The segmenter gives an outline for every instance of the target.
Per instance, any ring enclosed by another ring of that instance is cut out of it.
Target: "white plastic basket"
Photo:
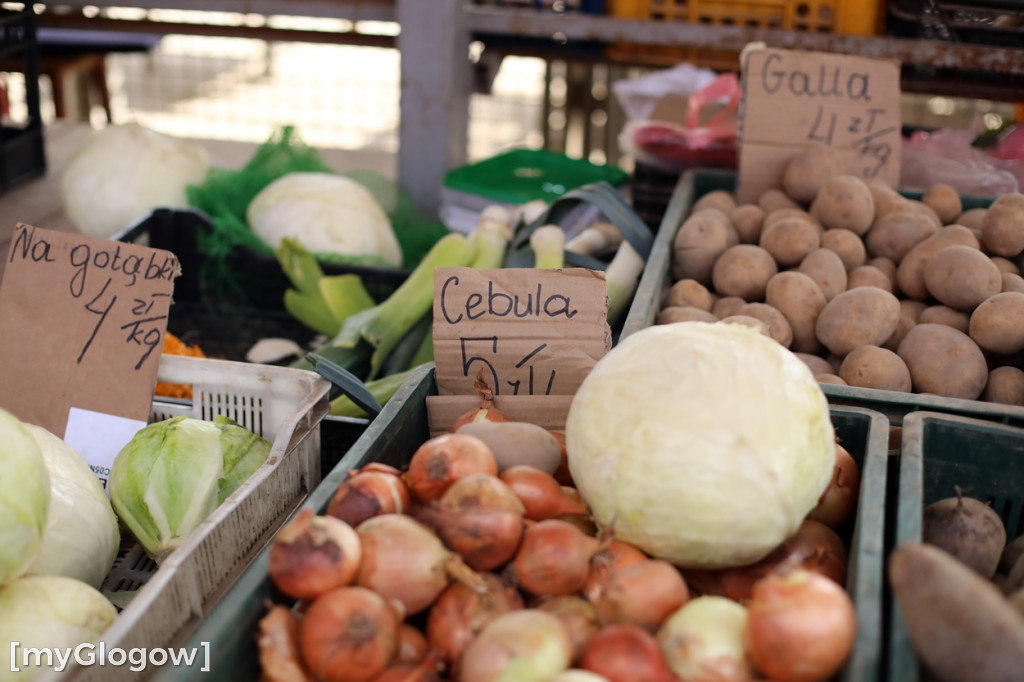
[[[110,589],[131,589],[144,581],[138,592],[101,639],[105,649],[166,648],[180,644],[193,632],[288,517],[320,482],[320,422],[329,410],[329,382],[312,371],[209,359],[164,355],[157,374],[160,381],[192,386],[192,402],[154,398],[152,421],[185,415],[211,420],[223,414],[274,443],[266,462],[210,515],[159,568],[146,557],[139,544],[127,535],[122,551],[104,586]],[[39,680],[113,681],[142,679],[154,669],[142,673],[129,671],[129,665],[79,666],[71,663],[65,672],[40,675]]]

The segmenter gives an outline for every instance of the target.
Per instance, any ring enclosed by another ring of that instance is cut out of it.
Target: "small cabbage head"
[[[41,550],[29,566],[28,575],[64,576],[78,579],[98,589],[109,572],[117,555],[120,542],[120,532],[115,514],[102,484],[79,453],[61,439],[46,429],[36,425],[24,424],[39,446],[50,476],[50,506]]]
[[[48,515],[50,482],[45,462],[38,445],[23,422],[8,412],[0,409],[0,586],[22,575],[40,551]]]
[[[60,648],[61,653],[85,643],[95,644],[117,616],[117,610],[98,590],[78,580],[59,576],[26,576],[0,587],[0,641],[5,644],[0,650],[0,682],[31,679],[48,669],[46,654],[41,657],[42,666],[36,665],[36,657],[31,653],[25,658],[26,649]],[[15,661],[11,661],[12,647],[10,642],[20,642],[14,649]],[[22,671],[12,672],[12,663],[16,663]],[[87,656],[91,652],[83,648],[82,655]],[[59,665],[54,657],[53,666]]]
[[[696,322],[680,322],[650,327],[628,336],[597,362],[572,399],[566,426],[568,462],[573,479],[602,529],[612,528],[616,537],[681,567],[710,569],[744,565],[761,559],[793,533],[820,498],[832,475],[835,459],[835,438],[827,400],[805,364],[777,342],[744,325]]]
[[[402,265],[402,252],[389,218],[372,193],[360,183],[345,176],[320,172],[291,172],[280,177],[268,185],[253,198],[247,209],[247,221],[255,234],[276,250],[286,236],[291,238],[313,253],[369,257],[396,267]]]
[[[182,416],[150,424],[139,431],[115,457],[108,482],[110,497],[117,516],[129,528],[151,557],[159,562],[176,549],[199,524],[266,461],[272,447],[271,443],[225,417],[219,417],[213,422]]]

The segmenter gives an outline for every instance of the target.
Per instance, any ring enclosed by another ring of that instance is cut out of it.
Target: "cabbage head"
[[[140,430],[115,457],[108,482],[110,497],[116,514],[141,543],[149,555],[159,562],[176,549],[199,524],[266,461],[272,447],[271,443],[225,417],[219,417],[213,422],[182,416],[150,424]]]
[[[31,424],[24,424],[38,444],[49,473],[50,483],[50,506],[41,550],[29,566],[28,575],[61,576],[78,579],[98,589],[109,572],[117,555],[120,542],[120,532],[116,516],[102,484],[81,455],[64,441],[43,427]]]
[[[45,462],[38,445],[22,421],[10,413],[0,409],[0,586],[20,576],[40,551],[48,514],[50,482]]]
[[[22,657],[26,648],[57,648],[64,650],[86,643],[96,644],[105,630],[112,624],[117,615],[117,610],[98,590],[75,579],[57,576],[26,576],[0,587],[0,640],[4,645],[0,650],[0,682],[32,679],[45,671],[46,667],[35,666],[35,657],[30,655],[27,662]],[[11,642],[21,643],[14,651],[17,661],[10,661],[12,650]],[[95,650],[82,650],[82,655],[96,654]],[[14,662],[21,668],[21,672],[12,672]],[[44,654],[41,663],[47,662]],[[59,664],[54,657],[54,667]]]
[[[568,463],[574,480],[602,530],[611,527],[616,537],[681,567],[710,569],[746,565],[762,558],[794,532],[819,499],[832,475],[835,459],[835,438],[827,400],[808,368],[794,354],[771,339],[744,325],[696,322],[680,322],[646,328],[623,339],[596,363],[572,399],[566,425]]]

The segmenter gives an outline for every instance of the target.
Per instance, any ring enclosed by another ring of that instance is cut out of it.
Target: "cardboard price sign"
[[[467,409],[480,402],[473,385],[482,367],[483,376],[498,401],[527,402],[538,396],[561,396],[566,399],[557,402],[565,408],[586,375],[611,346],[611,333],[607,321],[607,300],[604,273],[583,268],[555,270],[520,268],[481,270],[470,268],[438,268],[435,272],[433,326],[436,382],[441,403],[447,395]]]
[[[24,421],[42,426],[72,444],[91,464],[95,463],[83,450],[95,439],[115,440],[145,424],[150,412],[175,278],[181,273],[177,258],[170,252],[103,239],[46,230],[19,223],[14,233],[0,290],[0,319],[7,333],[0,336],[0,405]]]
[[[744,203],[754,202],[767,189],[780,187],[784,165],[790,157],[804,148],[817,145],[832,147],[846,155],[848,173],[867,179],[876,178],[893,187],[899,184],[901,136],[900,62],[834,54],[774,49],[757,49],[747,54],[742,73],[742,95],[737,200]]]

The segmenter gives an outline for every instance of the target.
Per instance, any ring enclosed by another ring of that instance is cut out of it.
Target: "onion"
[[[299,650],[299,621],[294,612],[282,605],[273,605],[259,622],[257,639],[258,653],[262,674],[261,678],[269,682],[312,682],[312,678],[304,668]]]
[[[518,548],[523,532],[523,519],[524,507],[513,491],[497,477],[489,474],[471,474],[455,482],[435,505],[420,507],[415,513],[416,517],[434,529],[449,548],[460,554],[467,565],[475,570],[486,571],[497,568],[510,560]]]
[[[591,537],[597,537],[600,531],[589,514],[585,515],[563,515],[556,518],[569,523],[573,525],[584,534]]]
[[[565,432],[551,431],[551,433],[559,444],[561,451],[561,460],[553,475],[561,485],[576,488],[569,468],[566,442]]]
[[[334,589],[319,596],[310,605],[301,622],[299,643],[303,658],[314,677],[321,682],[366,682],[385,669],[394,656],[400,616],[381,596],[370,590],[354,585]]]
[[[554,477],[536,468],[525,465],[515,465],[501,472],[500,479],[508,485],[523,504],[526,518],[538,521],[565,515],[583,515],[589,513],[586,504],[576,489],[561,486]]]
[[[664,620],[684,605],[689,598],[689,590],[678,569],[664,560],[649,559],[642,562],[612,572],[602,591],[600,599],[595,604],[598,616],[603,624],[616,623],[631,623],[655,631]]]
[[[589,671],[575,669],[571,669],[562,672],[552,678],[551,682],[610,682],[607,678]]]
[[[397,650],[395,658],[395,663],[408,664],[413,664],[421,662],[427,654],[429,647],[426,636],[417,628],[404,622],[399,628],[397,634]]]
[[[511,566],[518,584],[528,592],[536,596],[574,594],[582,589],[589,573],[590,558],[598,549],[598,540],[583,534],[578,528],[567,522],[555,518],[535,523],[527,527],[518,551]]]
[[[442,682],[442,678],[439,673],[439,664],[434,654],[430,654],[417,664],[401,663],[390,666],[373,679],[372,682]]]
[[[648,560],[648,556],[631,544],[612,539],[603,542],[597,552],[591,557],[588,575],[583,591],[585,597],[593,603],[597,603],[609,577],[613,572]]]
[[[362,557],[361,542],[356,532],[346,523],[332,517],[317,515],[308,507],[300,510],[294,519],[281,528],[272,540],[268,561],[268,573],[275,586],[284,593],[297,599],[311,599],[331,589],[349,584],[354,579]]]
[[[484,376],[483,366],[480,366],[474,382],[474,387],[480,399],[479,406],[460,415],[453,424],[450,431],[454,433],[462,426],[468,423],[484,421],[499,422],[511,421],[508,417],[494,406],[494,395]]]
[[[533,607],[552,614],[561,620],[569,635],[573,653],[573,660],[577,660],[582,653],[587,643],[600,629],[600,625],[595,606],[580,596],[570,595],[542,597]]]
[[[481,577],[464,564],[459,556],[444,547],[440,539],[425,526],[409,516],[394,514],[371,517],[356,529],[363,546],[363,557],[356,579],[358,585],[373,590],[385,598],[399,602],[405,610],[404,616],[416,614],[427,608],[447,586],[453,577],[482,592],[487,588]]]
[[[408,470],[401,476],[413,495],[421,502],[428,502],[439,499],[452,484],[459,479],[478,472],[497,476],[497,463],[492,452],[483,440],[467,434],[448,433],[429,439],[418,448],[411,459]]]
[[[646,630],[638,626],[627,624],[612,624],[602,628],[589,642],[580,658],[579,667],[603,676],[610,682],[679,682],[667,666],[663,655],[654,636]]]
[[[410,504],[410,496],[408,488],[398,473],[365,468],[359,471],[350,472],[350,477],[339,485],[326,510],[326,514],[344,521],[354,527],[371,517],[387,513],[406,513]]]
[[[805,520],[795,534],[763,559],[751,565],[714,571],[684,570],[683,574],[689,586],[704,595],[722,596],[744,604],[751,598],[753,585],[780,566],[797,566],[823,574],[841,585],[845,583],[847,567],[847,551],[841,539],[834,530],[817,521]]]
[[[432,607],[427,618],[426,633],[430,648],[445,662],[451,664],[457,661],[470,641],[480,633],[484,627],[501,614],[524,608],[523,601],[517,590],[492,573],[484,573],[480,575],[486,584],[486,592],[480,593],[456,582],[448,586]]]
[[[523,609],[502,614],[489,623],[465,650],[460,663],[460,682],[490,682],[514,679],[518,682],[546,682],[569,666],[571,658],[571,643],[562,623],[555,615],[534,609]],[[515,671],[513,676],[509,668]]]
[[[811,571],[797,569],[774,573],[755,584],[752,598],[747,607],[748,615],[747,647],[751,657],[758,668],[775,682],[812,682],[828,679],[838,672],[851,653],[856,634],[856,618],[853,603],[845,591],[833,581]]]
[[[674,673],[687,682],[746,682],[752,678],[754,670],[744,648],[748,614],[743,606],[724,597],[702,596],[690,601],[667,619],[657,633],[657,641],[668,665]]]
[[[816,507],[808,514],[807,518],[823,523],[833,528],[839,527],[852,516],[856,507],[860,488],[860,473],[857,463],[847,450],[837,443],[836,448],[836,463],[832,478],[828,486],[822,495]]]

